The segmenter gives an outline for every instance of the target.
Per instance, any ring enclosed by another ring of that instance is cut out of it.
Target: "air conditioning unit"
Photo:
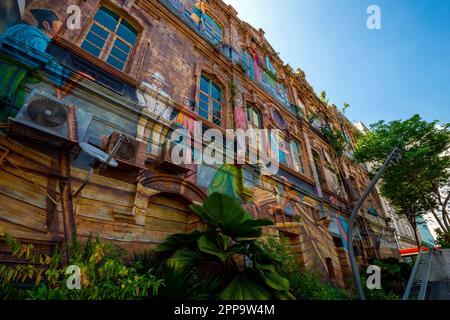
[[[126,136],[119,148],[115,154],[114,159],[118,161],[120,168],[136,170],[141,170],[146,168],[145,163],[147,155],[147,145],[132,138]],[[101,147],[104,151],[111,155],[115,146],[121,137],[121,133],[115,132],[111,136],[102,138]]]
[[[71,105],[65,104],[59,99],[45,92],[34,90],[27,99],[26,103],[21,109],[15,118],[8,118],[8,133],[12,135],[23,137],[37,142],[59,147],[74,147],[79,141],[83,141],[85,135],[92,120],[92,114],[80,110]]]
[[[172,153],[173,149],[176,145],[176,143],[172,141],[169,140],[164,143],[161,154],[158,161],[158,166],[169,171],[174,172],[180,174],[188,174],[186,173],[193,171],[185,164],[179,164],[175,163],[172,159]]]

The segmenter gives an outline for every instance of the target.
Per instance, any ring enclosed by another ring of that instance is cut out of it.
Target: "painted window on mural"
[[[222,28],[207,14],[203,16],[202,23],[202,31],[203,33],[213,44],[218,45],[222,43],[223,33],[223,32]]]
[[[214,20],[207,12],[209,6],[207,1],[197,1],[194,6],[191,16],[192,21],[197,25],[203,35],[211,42],[215,45],[218,45],[222,43],[223,35],[223,30]]]
[[[258,83],[266,90],[270,93],[286,106],[290,108],[290,103],[288,98],[288,94],[286,88],[282,84],[277,81],[276,76],[277,72],[275,68],[271,63],[270,58],[267,57],[266,59],[262,60],[258,57],[256,51],[251,49],[249,53],[247,49],[242,51],[241,60],[242,66],[247,74],[250,78]],[[261,67],[259,60],[264,65],[265,63],[265,67]]]
[[[242,62],[243,66],[245,69],[247,74],[251,79],[255,80],[255,74],[254,63],[251,55],[247,51],[243,51],[242,54]]]
[[[269,57],[266,57],[265,61],[266,67],[269,73],[275,77],[276,77],[277,73],[277,71],[273,65]]]
[[[136,43],[138,35],[137,30],[130,25],[127,21],[117,14],[110,10],[104,7],[101,7],[95,16],[93,24],[81,46],[85,50],[91,54],[105,61],[117,69],[123,70],[130,55],[133,47]]]
[[[286,141],[284,137],[280,136],[279,137],[278,141],[279,149],[278,151],[279,155],[279,163],[280,163],[286,166],[290,167],[291,165],[289,145]],[[274,147],[274,143],[277,141],[274,141],[275,137],[271,137],[271,145],[272,153],[276,151]]]
[[[296,171],[301,173],[305,173],[305,171],[302,158],[302,153],[301,146],[299,142],[293,140],[292,142],[291,140],[291,146],[293,162],[293,166]]]
[[[248,124],[249,128],[256,129],[260,129],[261,127],[261,115],[259,111],[253,106],[249,105],[247,108],[247,116]]]
[[[198,114],[203,118],[214,123],[219,126],[223,125],[222,124],[222,91],[221,87],[205,75],[202,75],[200,82],[200,92]]]
[[[282,100],[285,105],[289,105],[290,104],[288,96],[288,94],[287,90],[284,85],[280,83],[279,86],[279,92]]]

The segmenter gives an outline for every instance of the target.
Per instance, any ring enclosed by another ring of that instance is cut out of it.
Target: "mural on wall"
[[[196,29],[202,36],[215,45],[219,45],[222,43],[223,35],[223,30],[213,18],[208,14],[209,8],[209,0],[162,0],[160,1],[169,6],[175,13],[187,23]]]
[[[0,3],[0,33],[2,33],[10,26],[15,24],[21,20],[21,13],[24,8],[25,4],[25,0],[2,0]]]
[[[57,97],[62,99],[69,94],[81,79],[92,79],[92,77],[82,72],[69,70],[58,63],[47,51],[52,40],[62,27],[64,21],[54,11],[42,8],[25,8],[24,5],[31,2],[21,2],[25,11],[24,19],[9,27],[0,37],[0,99],[6,103],[0,111],[0,123],[6,122],[9,117],[15,117],[25,102],[26,96],[25,86],[38,84],[44,80],[34,76],[33,71],[45,68],[47,79],[53,86]]]
[[[140,88],[136,90],[138,105],[143,111],[139,120],[136,134],[137,140],[148,144],[148,152],[155,155],[158,154],[168,132],[168,128],[160,125],[155,125],[155,121],[150,119],[160,120],[164,120],[170,123],[173,128],[181,127],[187,130],[194,135],[194,124],[195,120],[170,105],[173,100],[169,91],[169,85],[166,81],[166,78],[160,72],[156,72],[149,76],[148,82],[144,81],[141,83]],[[186,99],[184,107],[188,110],[192,110],[190,100]]]
[[[52,39],[62,26],[62,22],[54,11],[45,9],[32,9],[30,11],[33,21],[21,21],[9,27],[4,33],[0,35],[0,46],[1,50],[0,63],[0,99],[9,104],[0,111],[0,122],[5,122],[9,116],[15,116],[25,100],[25,93],[20,86],[27,83],[32,84],[38,83],[40,79],[36,79],[30,76],[30,71],[36,66],[30,66],[27,59],[29,54],[37,58],[40,54],[44,54],[48,46]],[[8,54],[5,49],[9,47],[13,54]]]
[[[226,164],[218,168],[214,168],[206,165],[198,165],[197,184],[207,189],[209,195],[216,192],[228,195],[238,201],[243,201],[241,196],[244,188],[243,175],[243,170],[236,165]]]
[[[332,218],[332,225],[330,225],[330,229],[333,228],[337,229],[338,232],[341,238],[343,246],[346,251],[348,251],[348,242],[347,235],[348,227],[348,223],[342,212],[336,211],[333,217]]]

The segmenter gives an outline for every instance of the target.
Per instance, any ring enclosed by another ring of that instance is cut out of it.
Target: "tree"
[[[256,242],[262,231],[261,227],[274,224],[268,220],[256,220],[235,201],[231,197],[214,192],[202,205],[194,205],[190,207],[207,225],[207,230],[203,232],[197,231],[187,234],[178,234],[170,236],[155,250],[168,268],[170,276],[176,279],[183,279],[188,284],[192,278],[204,280],[203,286],[211,288],[207,294],[202,295],[202,299],[245,300],[294,299],[290,292],[290,284],[288,280],[279,274],[282,260],[280,255],[270,252]],[[177,282],[168,280],[166,284],[168,291],[174,292],[169,288],[170,283],[177,284]],[[181,286],[178,291],[188,290]],[[184,296],[185,300],[193,297]],[[213,285],[206,282],[215,281]]]
[[[374,171],[376,171],[392,150],[395,145],[401,150],[402,157],[396,164],[392,164],[387,170],[381,183],[381,194],[388,199],[396,210],[398,215],[405,217],[413,228],[418,242],[417,227],[420,223],[424,223],[423,215],[429,212],[433,214],[444,232],[449,232],[449,217],[446,207],[450,200],[450,192],[443,193],[444,187],[450,182],[450,156],[447,152],[450,148],[450,136],[449,125],[437,126],[438,121],[431,122],[423,121],[418,114],[405,121],[395,121],[388,123],[381,121],[371,126],[372,131],[359,139],[354,155],[355,159],[362,163],[370,162],[375,164]]]

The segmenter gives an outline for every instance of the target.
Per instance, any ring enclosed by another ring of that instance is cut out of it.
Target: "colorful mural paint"
[[[162,0],[162,2],[166,4],[171,8],[186,22],[195,28],[207,40],[216,45],[221,45],[223,36],[223,30],[213,18],[208,14],[209,4],[209,0]]]
[[[348,227],[348,223],[343,214],[338,211],[337,210],[332,218],[332,224],[330,227],[330,231],[333,228],[337,229],[338,232],[341,238],[343,246],[346,251],[348,251],[348,242],[347,235]]]
[[[19,22],[21,18],[21,8],[23,9],[25,5],[25,0],[2,0],[0,3],[0,33],[2,33],[6,30],[11,26]]]

